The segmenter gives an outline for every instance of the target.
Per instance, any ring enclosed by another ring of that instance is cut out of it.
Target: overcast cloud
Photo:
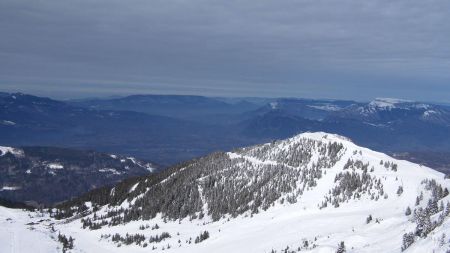
[[[398,97],[421,100],[450,101],[450,1],[407,0],[403,1],[366,1],[356,0],[324,1],[320,0],[296,1],[170,0],[0,0],[0,90],[25,92],[58,97],[82,97],[142,93],[195,94],[229,96],[288,96],[326,98],[340,98],[364,100],[379,96]]]

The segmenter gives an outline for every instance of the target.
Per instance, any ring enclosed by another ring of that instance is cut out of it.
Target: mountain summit
[[[52,210],[51,217],[62,220],[54,225],[53,233],[74,237],[74,252],[142,252],[152,249],[156,251],[186,252],[341,252],[345,249],[349,252],[447,252],[450,248],[447,232],[450,228],[450,198],[449,194],[450,182],[443,174],[426,167],[401,160],[359,146],[342,136],[319,132],[301,134],[288,139],[234,150],[230,152],[219,152],[175,166],[160,173],[126,181],[112,187],[106,187],[89,193],[80,198],[65,203]],[[32,226],[38,231],[48,225],[45,221]]]

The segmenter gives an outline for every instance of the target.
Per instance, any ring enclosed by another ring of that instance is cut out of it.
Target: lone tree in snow
[[[372,220],[372,218],[373,220],[372,215],[369,215],[366,220],[366,223],[369,224]]]
[[[344,241],[341,241],[338,246],[338,248],[336,252],[337,253],[345,253],[346,251],[346,250],[345,246]]]
[[[409,206],[406,208],[405,215],[407,216],[411,215],[411,210]]]

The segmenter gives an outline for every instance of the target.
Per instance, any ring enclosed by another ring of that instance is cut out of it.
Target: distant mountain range
[[[324,131],[336,133],[348,136],[356,142],[384,152],[407,151],[450,151],[450,109],[445,106],[391,99],[377,99],[368,103],[362,103],[347,101],[331,101],[291,100],[281,99],[269,105],[257,112],[255,117],[249,119],[244,130],[246,134],[260,137],[283,138],[303,131]]]
[[[17,94],[1,93],[0,98],[0,144],[7,146],[22,146],[37,145],[85,148],[134,156],[151,160],[163,165],[170,165],[219,150],[230,150],[236,147],[284,138],[307,131],[325,131],[348,136],[356,143],[381,151],[391,153],[410,152],[445,153],[450,152],[450,106],[402,100],[381,98],[368,102],[282,98],[278,99],[264,98],[216,98],[196,96],[158,95],[138,95],[121,98],[60,101],[17,93]]]
[[[0,146],[0,199],[16,202],[25,202],[33,205],[40,204],[52,204],[73,198],[93,189],[107,185],[111,185],[128,178],[147,175],[160,169],[157,165],[130,157],[105,154],[92,151],[77,150],[64,148],[44,147],[30,147],[16,148]]]
[[[204,117],[222,115],[234,115],[249,111],[255,110],[264,104],[264,100],[260,101],[254,100],[247,101],[244,99],[236,101],[199,96],[159,95],[133,95],[127,97],[111,99],[93,99],[68,101],[71,105],[99,110],[130,111],[146,113],[152,115],[157,115],[183,119],[192,120],[205,121]]]
[[[83,148],[93,149],[105,152],[118,153],[149,159],[163,165],[171,164],[204,154],[212,150],[232,147],[248,140],[240,141],[233,132],[235,128],[229,128],[222,125],[216,125],[158,115],[152,115],[140,112],[126,111],[97,110],[90,108],[77,107],[65,102],[39,97],[22,94],[8,94],[2,93],[0,97],[0,135],[1,145],[10,146],[53,146]],[[184,106],[177,108],[182,111]]]

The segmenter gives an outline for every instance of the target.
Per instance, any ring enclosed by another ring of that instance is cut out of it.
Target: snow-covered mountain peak
[[[339,142],[348,143],[348,142],[352,143],[352,142],[349,138],[337,134],[333,134],[324,132],[307,132],[296,135],[293,138],[287,139],[287,141],[292,140],[294,141],[300,139],[309,139],[318,141],[335,142]]]
[[[75,249],[81,251],[110,252],[143,252],[147,246],[157,251],[188,252],[335,252],[343,241],[348,252],[447,252],[450,248],[446,233],[450,228],[450,197],[448,192],[450,182],[443,174],[422,166],[390,157],[384,154],[361,147],[338,135],[320,132],[300,134],[289,139],[233,150],[227,153],[216,153],[184,163],[154,175],[121,183],[110,189],[101,190],[60,206],[53,215],[58,218],[70,217],[56,227],[61,233],[75,237]]]

